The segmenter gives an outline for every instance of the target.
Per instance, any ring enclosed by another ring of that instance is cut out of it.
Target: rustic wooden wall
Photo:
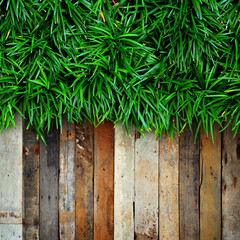
[[[95,128],[86,121],[81,125],[75,125],[63,120],[63,130],[61,135],[56,129],[45,135],[47,146],[41,141],[37,139],[35,131],[31,128],[26,130],[19,115],[16,120],[17,129],[4,130],[0,137],[0,240],[30,239],[51,240],[57,239],[68,240],[131,240],[168,239],[175,240],[180,239],[213,240],[217,239],[235,240],[240,239],[240,190],[239,186],[240,172],[240,133],[234,139],[230,127],[220,135],[218,125],[214,125],[214,142],[204,134],[203,127],[195,143],[190,129],[186,127],[184,131],[179,137],[175,131],[172,140],[166,134],[157,140],[153,132],[146,133],[146,138],[142,137],[133,125],[129,130],[131,135],[126,134],[124,126],[120,124],[115,128],[111,122],[107,121]],[[197,125],[193,123],[193,133],[196,129]]]

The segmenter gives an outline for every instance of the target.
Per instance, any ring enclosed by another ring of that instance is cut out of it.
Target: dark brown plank
[[[39,151],[40,143],[37,139],[37,135],[32,126],[26,131],[26,124],[23,129],[23,184],[24,184],[23,188],[24,192],[23,211],[23,239],[27,240],[30,239],[39,239]]]
[[[222,239],[227,240],[233,240],[240,239],[240,131],[233,139],[234,132],[231,131],[231,127],[229,127],[223,132],[222,145]]]
[[[214,144],[210,135],[210,133],[208,139],[207,137],[202,128],[201,127],[200,142],[200,205],[200,240],[213,239],[221,239],[221,134],[219,131],[219,127],[216,123],[213,127]]]
[[[60,240],[75,240],[75,128],[73,123],[68,122],[64,116],[62,122],[62,134],[60,134],[59,159],[59,224]]]
[[[114,221],[113,223],[114,209],[113,205],[114,203],[114,131],[113,124],[109,121],[105,121],[105,122],[96,128],[95,127],[94,151],[95,155],[94,166],[94,240],[110,240],[114,239]]]
[[[52,240],[58,240],[58,169],[59,135],[58,130],[54,129],[52,131],[45,135],[45,139],[47,144],[47,146],[40,140],[40,239],[43,240],[51,239]]]
[[[189,127],[186,127],[180,137],[179,149],[180,153],[179,159],[180,163],[179,169],[180,179],[180,233],[180,239],[185,240],[199,239],[199,137],[194,145],[194,136],[190,131]],[[197,125],[194,121],[192,127],[194,134],[197,126]]]
[[[94,195],[93,188],[93,162],[94,164],[93,155],[93,137],[94,131],[93,126],[88,121],[84,121],[84,125],[76,125],[76,157],[75,168],[76,184],[75,182],[76,196],[76,240],[83,240],[81,239],[91,240],[93,239],[94,231],[94,208],[93,199]]]

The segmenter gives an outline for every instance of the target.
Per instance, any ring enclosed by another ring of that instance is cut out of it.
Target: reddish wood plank
[[[40,143],[37,139],[37,135],[32,126],[27,131],[25,126],[23,130],[23,167],[24,165],[23,174],[23,179],[24,185],[23,190],[24,190],[23,213],[23,239],[39,239],[39,151]]]
[[[114,221],[113,223],[114,209],[113,205],[114,203],[114,130],[113,125],[110,121],[106,121],[95,128],[94,149],[95,156],[94,165],[94,240],[110,240],[114,239]]]
[[[49,132],[50,133],[45,135],[45,139],[47,144],[47,146],[40,140],[40,239],[45,240],[49,239],[54,240],[59,240],[58,233],[59,235],[58,220],[59,216],[58,215],[58,183],[59,181],[58,176],[59,164],[58,166],[59,152],[59,135],[58,130],[54,129]]]
[[[233,240],[240,239],[240,131],[233,140],[234,131],[232,133],[230,126],[223,132],[222,147],[222,240]]]
[[[180,154],[179,156],[180,164],[179,172],[180,176],[180,234],[180,239],[185,240],[199,239],[199,137],[194,145],[194,136],[190,131],[189,127],[186,127],[183,132],[180,136],[180,144],[179,148]],[[195,135],[197,124],[195,121],[192,125],[193,132]]]
[[[75,185],[76,193],[76,240],[83,240],[81,239],[91,240],[93,239],[94,231],[94,205],[93,200],[94,196],[93,185],[93,169],[94,165],[93,152],[93,143],[94,131],[93,126],[88,121],[84,121],[84,125],[76,124],[76,156],[75,169],[76,181]]]
[[[200,141],[200,191],[200,240],[213,239],[221,239],[221,135],[219,132],[219,128],[216,124],[213,126],[214,144],[209,133],[209,139],[204,132],[203,128],[201,128]]]
[[[179,138],[176,131],[174,131],[173,138],[171,140],[167,134],[163,135],[160,140],[160,150],[159,171],[160,175],[159,182],[159,235],[159,239],[163,239],[178,240],[179,238],[179,196],[178,198],[179,189]]]
[[[59,150],[60,154],[59,159],[59,215],[59,224],[60,240],[75,240],[75,128],[73,123],[68,123],[65,117],[62,120],[62,133],[60,136],[60,145]]]

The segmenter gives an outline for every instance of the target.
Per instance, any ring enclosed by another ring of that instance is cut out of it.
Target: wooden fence
[[[240,134],[233,139],[233,133],[228,129],[221,134],[214,125],[214,143],[201,132],[194,145],[194,137],[187,128],[179,137],[175,132],[173,139],[163,136],[160,140],[156,139],[153,132],[146,133],[146,138],[142,137],[133,126],[130,130],[130,136],[126,134],[124,127],[119,125],[114,129],[112,123],[106,122],[95,128],[87,122],[83,125],[73,125],[64,120],[62,135],[55,129],[45,136],[47,146],[41,141],[36,139],[36,134],[31,128],[27,130],[23,127],[22,118],[16,117],[17,129],[4,130],[0,137],[0,240],[7,240],[23,239],[28,240],[38,239],[45,240],[65,239],[90,240],[128,240],[169,239],[173,240],[182,239],[219,240],[217,239],[240,240]]]

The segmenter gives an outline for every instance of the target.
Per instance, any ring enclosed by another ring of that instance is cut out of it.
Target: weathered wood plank
[[[113,222],[114,214],[114,130],[113,125],[110,121],[106,121],[95,128],[94,134],[94,151],[95,155],[94,164],[94,240],[110,240],[114,239],[114,220]]]
[[[114,240],[134,240],[134,214],[133,210],[134,198],[134,156],[135,134],[135,127],[131,127],[129,130],[130,132],[130,136],[128,135],[124,126],[120,122],[115,129],[115,148],[114,155],[115,153],[114,164],[115,169],[114,174],[114,212]]]
[[[240,239],[240,178],[240,131],[233,140],[234,133],[231,130],[229,126],[223,133],[222,146],[223,144],[222,151],[222,240],[233,240]]]
[[[73,123],[68,123],[66,118],[62,118],[62,134],[60,135],[59,156],[59,170],[60,168],[59,175],[59,224],[60,240],[75,240],[75,127]]]
[[[179,150],[180,154],[179,156],[180,166],[179,170],[180,178],[180,214],[180,239],[189,240],[195,239],[199,239],[199,136],[195,145],[194,143],[194,136],[191,132],[188,126],[184,130],[184,132],[180,135]],[[195,121],[192,125],[193,133],[195,134],[197,125]]]
[[[24,167],[23,172],[24,193],[23,212],[23,239],[27,240],[32,239],[34,240],[39,239],[39,151],[40,143],[37,139],[37,135],[32,126],[27,131],[24,125],[23,136],[23,163]]]
[[[84,125],[76,125],[76,161],[75,165],[76,183],[76,236],[76,240],[86,239],[87,240],[92,240],[94,233],[94,205],[93,200],[94,196],[93,185],[93,169],[94,165],[93,152],[93,143],[94,131],[93,126],[89,122],[85,120]]]
[[[54,129],[44,136],[47,144],[47,146],[40,140],[40,239],[43,240],[49,239],[54,240],[58,240],[58,179],[58,166],[59,144],[58,146],[59,140],[59,135],[58,130]]]
[[[22,117],[18,114],[16,114],[15,119],[16,129],[9,128],[8,130],[4,129],[0,135],[0,233],[3,237],[0,239],[22,239],[22,188],[23,187],[22,176],[23,169],[22,162],[22,149],[23,143],[22,139],[23,135],[22,130]]]
[[[22,232],[22,225],[20,224],[0,224],[0,239],[3,240],[19,240],[23,239]]]
[[[159,185],[159,239],[163,239],[178,240],[179,238],[179,196],[178,198],[179,188],[179,138],[176,131],[174,131],[173,138],[171,140],[167,134],[163,135],[160,140],[160,151],[159,170],[160,174]]]
[[[213,239],[221,239],[221,135],[219,132],[219,127],[216,125],[213,126],[214,144],[210,135],[208,139],[204,131],[201,127],[200,140],[200,240]]]
[[[147,133],[145,138],[141,136],[137,133],[136,136],[137,138],[135,144],[135,237],[137,240],[158,239],[158,183],[159,167],[158,163],[159,157],[159,141],[155,137],[154,131]]]

